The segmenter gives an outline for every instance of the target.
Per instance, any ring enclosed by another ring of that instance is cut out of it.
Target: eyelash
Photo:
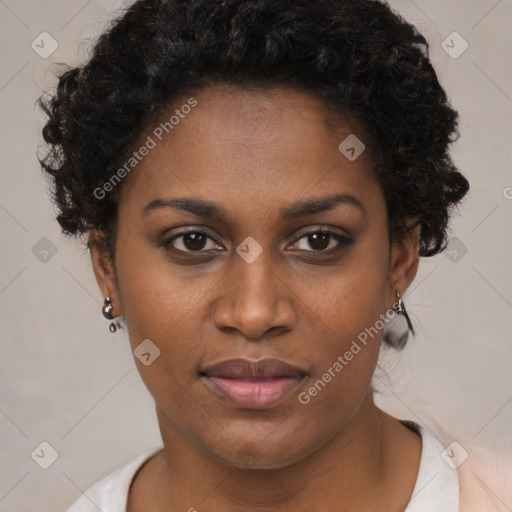
[[[320,256],[333,255],[341,251],[351,245],[355,240],[351,237],[347,235],[343,235],[327,229],[316,229],[305,233],[301,236],[293,241],[292,245],[296,244],[302,239],[314,234],[320,234],[329,235],[337,241],[338,243],[337,247],[326,250],[306,250],[305,253],[313,253],[315,257]],[[172,251],[183,254],[201,254],[203,251],[196,251],[176,249],[172,244],[176,240],[190,234],[203,234],[216,243],[213,233],[203,227],[201,230],[194,230],[184,231],[176,234],[164,241],[162,245],[166,248],[170,248]],[[329,239],[329,244],[331,240]]]

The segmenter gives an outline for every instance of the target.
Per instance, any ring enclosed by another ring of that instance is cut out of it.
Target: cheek
[[[342,352],[346,344],[357,338],[360,333],[373,326],[386,309],[389,284],[387,250],[388,252],[387,240],[379,235],[368,235],[346,254],[337,265],[323,268],[319,267],[309,269],[301,274],[295,274],[288,284],[303,305],[301,314],[308,316],[318,330],[325,330],[328,343],[323,344]]]
[[[315,370],[298,401],[307,409],[303,417],[325,414],[325,410],[331,410],[329,422],[346,421],[366,394],[379,357],[384,323],[382,319],[386,312],[386,301],[388,288],[387,239],[376,236],[356,249],[341,267],[329,275],[324,272],[309,284],[310,294],[303,289],[301,295],[307,298],[309,309],[313,313],[310,319],[315,328],[314,352]]]
[[[198,285],[191,285],[190,277],[175,265],[171,265],[165,257],[165,252],[163,248],[150,247],[147,241],[142,237],[129,245],[124,243],[123,236],[119,235],[117,267],[124,312],[133,341],[153,338],[162,342],[175,336],[174,332],[207,292],[208,288],[205,283]]]
[[[118,241],[118,251],[117,268],[124,312],[128,327],[130,344],[138,370],[148,390],[157,403],[170,403],[172,409],[186,408],[190,406],[184,384],[196,378],[198,359],[198,347],[205,347],[204,324],[205,319],[198,320],[198,312],[203,310],[214,281],[206,279],[200,279],[193,282],[187,272],[179,272],[162,256],[163,250],[145,247],[144,242],[129,244],[123,243],[123,238],[120,234]]]
[[[306,431],[312,432],[317,431],[319,436],[318,441],[329,432],[334,433],[348,423],[356,412],[363,399],[367,396],[380,351],[383,323],[379,316],[385,312],[380,306],[385,306],[385,281],[361,284],[365,280],[354,271],[344,280],[339,279],[337,285],[323,291],[322,298],[317,304],[316,311],[322,311],[321,320],[318,324],[313,351],[310,350],[314,363],[314,371],[298,394],[297,398],[300,421]],[[323,431],[318,430],[319,418],[324,423]]]

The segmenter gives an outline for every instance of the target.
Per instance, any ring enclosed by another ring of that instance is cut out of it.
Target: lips
[[[252,361],[240,358],[223,361],[217,364],[207,367],[201,372],[209,376],[238,379],[246,379],[250,378],[257,379],[264,379],[282,377],[303,377],[306,373],[300,369],[285,362],[277,359],[265,359],[258,361]]]
[[[199,373],[210,390],[240,408],[248,408],[259,409],[268,408],[275,405],[299,386],[307,374],[304,370],[277,359],[266,359],[258,361],[252,361],[245,359],[230,359],[205,368]]]

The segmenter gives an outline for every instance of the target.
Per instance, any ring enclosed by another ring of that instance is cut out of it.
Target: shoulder
[[[466,439],[466,444],[469,453],[467,458],[459,468],[459,472],[461,487],[461,495],[460,508],[461,512],[472,512],[509,510],[512,502],[512,463],[505,447],[501,452],[498,446],[491,448],[484,445],[471,444],[472,439]]]
[[[138,470],[152,455],[161,450],[160,448],[143,453],[126,464],[118,468],[99,481],[82,494],[79,499],[72,504],[65,512],[97,512],[99,508],[103,512],[124,512],[126,505],[129,489],[134,476]]]
[[[444,447],[427,429],[413,422],[401,422],[420,433],[422,440],[422,450],[419,470],[413,494],[405,512],[430,512],[434,510],[438,512],[457,512],[459,508],[459,495],[460,491],[459,478],[452,452]]]

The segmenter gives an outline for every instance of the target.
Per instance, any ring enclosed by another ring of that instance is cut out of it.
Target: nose
[[[218,291],[220,294],[215,304],[214,321],[217,328],[226,332],[235,332],[242,333],[245,338],[256,341],[278,332],[293,330],[298,318],[293,303],[294,295],[282,276],[278,275],[277,265],[273,264],[270,257],[264,251],[255,261],[248,263],[241,258],[237,256],[232,269],[221,283]]]

